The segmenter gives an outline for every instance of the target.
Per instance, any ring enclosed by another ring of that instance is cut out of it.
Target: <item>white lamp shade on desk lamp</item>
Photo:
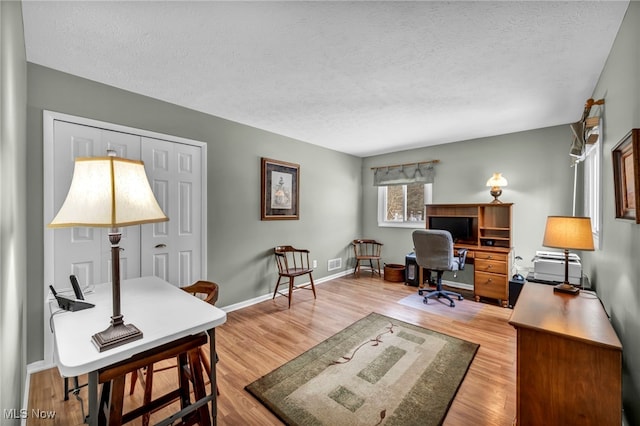
[[[115,157],[97,157],[93,158],[76,158],[72,182],[66,198],[58,213],[49,225],[49,227],[118,227],[157,222],[167,221],[168,219],[158,204],[149,184],[142,162]]]

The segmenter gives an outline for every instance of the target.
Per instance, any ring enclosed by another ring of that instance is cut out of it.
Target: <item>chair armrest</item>
[[[463,270],[465,265],[468,249],[458,249],[458,256],[459,266],[459,270]]]

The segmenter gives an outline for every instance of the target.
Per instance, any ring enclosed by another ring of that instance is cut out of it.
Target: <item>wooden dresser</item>
[[[622,346],[599,300],[592,293],[582,292],[576,296],[553,292],[553,286],[526,282],[521,292],[509,322],[517,331],[517,422],[518,426],[557,425],[620,425],[622,420],[622,399],[621,376]]]

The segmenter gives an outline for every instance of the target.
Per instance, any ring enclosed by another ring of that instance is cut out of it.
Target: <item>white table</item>
[[[216,424],[217,407],[215,395],[216,386],[215,375],[215,328],[226,321],[226,313],[220,309],[202,301],[157,277],[144,277],[121,281],[121,310],[126,324],[132,324],[142,331],[143,338],[100,353],[91,340],[92,335],[105,329],[109,326],[112,313],[111,283],[96,285],[94,292],[85,295],[85,301],[95,304],[95,307],[75,312],[58,312],[56,300],[52,301],[54,340],[55,361],[60,372],[65,378],[85,374],[89,374],[89,414],[86,422],[92,425],[97,425],[98,396],[98,370],[129,358],[134,355],[174,341],[180,338],[208,331],[210,340],[211,380],[212,395],[211,404],[212,423]]]

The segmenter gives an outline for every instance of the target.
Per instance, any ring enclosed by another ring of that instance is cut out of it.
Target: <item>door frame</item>
[[[201,149],[202,191],[203,198],[201,208],[202,214],[201,229],[203,236],[200,249],[202,253],[201,272],[201,277],[207,277],[207,146],[205,142],[150,131],[58,112],[43,110],[43,182],[44,252],[44,295],[43,299],[44,349],[44,363],[51,365],[53,361],[53,345],[52,334],[49,330],[49,293],[48,286],[54,271],[54,235],[52,229],[47,228],[47,224],[52,220],[55,214],[54,207],[54,148],[54,127],[55,121],[60,121],[145,137],[160,139],[170,142],[196,146]]]

